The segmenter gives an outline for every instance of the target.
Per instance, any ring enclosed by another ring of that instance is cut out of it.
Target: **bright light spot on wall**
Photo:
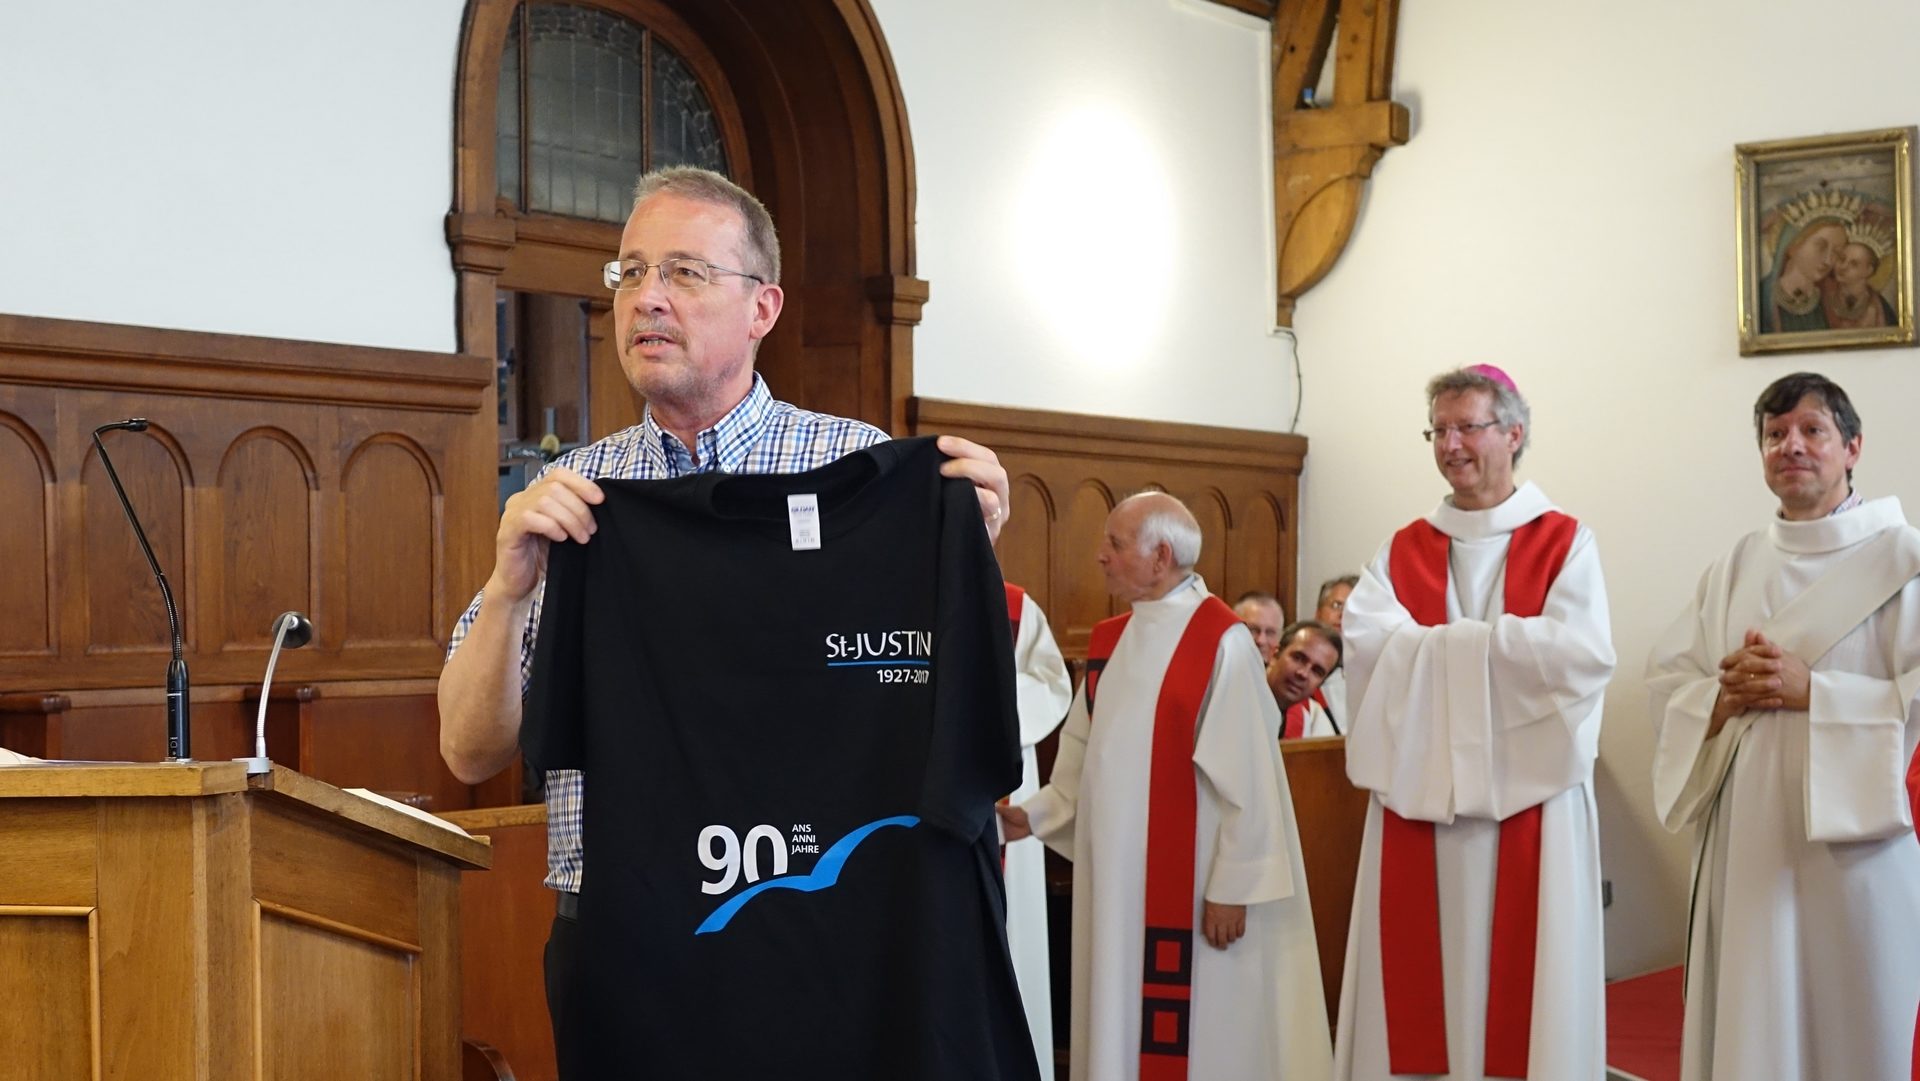
[[[1061,343],[1079,360],[1106,368],[1139,363],[1156,344],[1166,322],[1170,299],[1207,271],[1201,266],[1175,267],[1171,193],[1155,150],[1129,118],[1107,107],[1089,107],[1067,114],[1047,130],[1019,198],[1010,269],[1022,275],[1019,286]]]

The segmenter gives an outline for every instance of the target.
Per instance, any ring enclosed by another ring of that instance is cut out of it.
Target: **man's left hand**
[[[965,478],[974,485],[989,536],[996,542],[1010,513],[1009,481],[1005,470],[992,450],[963,438],[954,436],[940,436],[936,447],[950,458],[941,465],[941,475],[952,478]]]
[[[1246,926],[1246,906],[1222,904],[1206,901],[1203,906],[1202,933],[1207,942],[1217,949],[1225,949],[1244,935]]]

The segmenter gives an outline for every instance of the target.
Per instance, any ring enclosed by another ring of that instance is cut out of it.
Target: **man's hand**
[[[1010,513],[1009,482],[1005,469],[1001,466],[995,453],[987,448],[957,436],[940,436],[936,447],[950,458],[941,465],[941,475],[952,478],[965,478],[974,485],[989,536],[996,542]]]
[[[600,504],[605,497],[596,483],[565,467],[554,467],[525,490],[510,497],[505,506],[496,537],[496,562],[485,592],[490,599],[515,603],[530,594],[543,574],[548,542],[571,539],[583,543],[598,529],[590,506]]]
[[[1717,736],[1727,721],[1745,712],[1776,709],[1807,710],[1810,704],[1810,671],[1805,663],[1753,628],[1745,633],[1742,647],[1720,660],[1720,686],[1711,717],[1707,738]]]
[[[1005,841],[1011,842],[1027,838],[1032,835],[1029,815],[1022,807],[1011,805],[997,805],[995,809],[1000,820]]]
[[[1752,642],[1747,650],[1750,670],[1768,673],[1774,688],[1773,698],[1780,704],[1768,708],[1804,711],[1810,709],[1810,669],[1806,663],[1756,631],[1749,631]]]
[[[1246,906],[1221,904],[1207,901],[1203,904],[1202,933],[1207,942],[1217,949],[1224,950],[1244,935],[1246,927]]]

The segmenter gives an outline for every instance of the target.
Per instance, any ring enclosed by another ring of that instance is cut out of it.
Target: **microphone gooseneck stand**
[[[190,704],[188,671],[184,656],[184,646],[177,609],[168,583],[101,441],[101,433],[114,430],[144,432],[150,423],[144,418],[130,418],[123,421],[106,424],[93,430],[92,440],[109,479],[162,594],[171,633],[172,657],[167,669],[166,697],[168,758],[174,761],[190,761]]]

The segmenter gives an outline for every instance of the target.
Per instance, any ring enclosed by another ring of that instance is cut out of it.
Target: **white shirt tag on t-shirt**
[[[793,550],[817,550],[821,548],[821,533],[817,495],[813,494],[787,496],[791,541]]]

